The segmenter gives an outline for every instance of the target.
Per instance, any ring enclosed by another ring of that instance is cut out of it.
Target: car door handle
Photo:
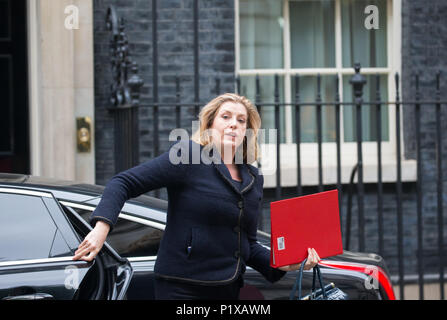
[[[46,293],[33,293],[35,294],[30,294],[15,296],[8,296],[3,298],[2,300],[52,300],[55,298],[51,295]]]

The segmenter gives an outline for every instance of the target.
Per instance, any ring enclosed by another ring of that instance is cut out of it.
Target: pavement
[[[441,284],[437,283],[424,284],[424,300],[440,300],[440,285]],[[404,296],[405,300],[419,300],[419,284],[407,284],[404,288]],[[400,299],[399,286],[395,285],[393,287],[396,298],[398,300]],[[445,282],[444,287],[444,298],[447,298],[447,285]]]

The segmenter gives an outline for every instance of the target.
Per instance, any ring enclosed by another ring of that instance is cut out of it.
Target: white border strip
[[[165,226],[164,224],[152,221],[142,218],[137,217],[122,213],[121,214],[120,212],[119,217],[126,220],[135,222],[161,230],[165,231]],[[58,201],[62,204],[66,206],[81,209],[90,211],[94,211],[96,207],[79,204],[63,201]]]
[[[141,257],[131,257],[125,258],[130,262],[151,262],[156,260],[157,258],[157,256],[145,256]]]
[[[60,204],[71,207],[85,210],[90,211],[94,211],[95,207],[93,206],[89,206],[75,203],[63,201],[59,201]]]
[[[351,75],[355,74],[354,68],[306,68],[304,69],[291,69],[287,70],[283,69],[255,69],[239,70],[238,74],[241,76],[269,75],[277,74],[283,76],[286,75],[293,75],[298,74],[302,76],[308,75],[316,77],[318,73],[322,75],[333,75],[338,74],[347,75]],[[362,75],[369,74],[375,75],[376,74],[390,74],[393,70],[390,68],[370,68],[366,67],[361,69]]]
[[[165,226],[164,224],[151,221],[147,220],[143,218],[136,217],[129,215],[121,213],[120,215],[119,213],[119,217],[124,219],[145,225],[159,229],[164,231],[165,230]]]
[[[42,192],[28,190],[24,189],[10,188],[0,188],[0,193],[6,193],[21,194],[35,196],[50,198],[53,198],[51,194]]]
[[[42,78],[40,60],[41,49],[40,14],[40,2],[32,0],[27,0],[27,9],[28,61],[28,75],[29,113],[29,118],[30,166],[31,174],[38,176],[42,174],[42,145],[45,140],[42,136],[42,105],[41,96],[43,91],[41,86]]]
[[[0,262],[0,267],[11,266],[15,266],[33,264],[47,263],[64,262],[74,262],[72,255],[67,257],[47,258],[43,259],[39,259],[21,260],[14,261]]]

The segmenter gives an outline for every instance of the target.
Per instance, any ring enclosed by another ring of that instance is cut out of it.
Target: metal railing
[[[323,133],[322,106],[332,106],[335,112],[336,186],[339,192],[341,207],[344,194],[348,188],[348,207],[346,211],[346,225],[344,231],[345,249],[349,249],[351,244],[351,220],[354,214],[357,218],[358,246],[359,251],[364,251],[366,242],[370,242],[365,233],[366,225],[364,207],[365,190],[364,186],[362,141],[362,124],[361,111],[363,106],[375,106],[376,114],[377,172],[377,230],[379,254],[383,254],[385,233],[384,222],[384,197],[382,163],[382,146],[381,135],[382,129],[381,116],[384,106],[394,105],[395,107],[396,180],[392,183],[396,197],[396,215],[397,235],[393,235],[397,244],[397,258],[398,262],[397,281],[400,292],[400,298],[404,299],[405,278],[403,200],[401,126],[402,106],[414,106],[415,122],[417,177],[416,185],[417,239],[417,275],[420,299],[424,298],[424,263],[423,194],[422,184],[424,176],[422,170],[421,145],[421,105],[435,106],[436,137],[435,141],[437,185],[437,221],[438,229],[437,252],[440,292],[440,297],[444,300],[444,271],[443,254],[444,250],[443,189],[441,106],[447,103],[441,100],[440,81],[440,72],[436,76],[435,98],[431,100],[421,100],[419,76],[415,76],[415,100],[401,100],[400,93],[399,75],[395,74],[395,101],[381,101],[380,76],[376,76],[376,96],[374,101],[363,101],[363,87],[366,82],[359,65],[354,65],[355,73],[350,82],[354,96],[353,102],[343,102],[340,98],[338,76],[334,76],[335,88],[337,88],[332,101],[323,101],[321,89],[321,76],[317,75],[317,89],[315,101],[310,103],[300,101],[300,75],[294,75],[295,89],[294,102],[286,103],[280,101],[279,75],[275,75],[273,101],[261,101],[260,79],[257,75],[255,85],[255,104],[260,112],[265,107],[274,107],[274,125],[277,137],[276,141],[280,142],[282,127],[280,119],[280,109],[289,106],[295,109],[296,165],[297,183],[295,187],[297,197],[303,194],[302,168],[300,148],[302,143],[301,134],[301,111],[303,106],[314,106],[317,114],[315,126],[317,135],[318,161],[318,191],[324,191],[323,174]],[[199,84],[198,1],[194,0],[194,91],[187,97],[181,97],[180,76],[175,77],[175,103],[160,103],[158,88],[159,77],[158,70],[157,21],[157,1],[152,1],[153,55],[152,103],[141,104],[139,108],[149,108],[152,112],[153,127],[151,132],[153,153],[154,157],[160,154],[160,141],[167,141],[169,137],[160,135],[159,108],[171,108],[177,129],[181,127],[182,110],[187,109],[190,115],[197,117],[199,110],[206,102],[200,100]],[[351,106],[355,107],[357,157],[349,184],[342,181],[341,137],[341,113],[344,106]],[[277,167],[275,179],[275,199],[281,199],[283,192],[281,181],[281,152],[280,143],[276,144],[276,159]],[[116,140],[124,139],[118,144],[130,146],[133,151],[138,147],[138,134],[125,141],[130,133],[125,133],[117,125]],[[138,117],[130,117],[126,126],[134,129],[138,127]],[[216,76],[214,95],[222,94],[220,86],[221,79]],[[357,199],[357,212],[352,212],[352,201],[354,194],[354,185]],[[236,77],[234,91],[240,93],[240,78]],[[192,103],[182,103],[182,99],[191,98],[192,94],[194,99]],[[139,88],[138,80],[134,88]],[[353,183],[356,174],[357,182]]]
[[[438,239],[440,295],[444,300],[444,272],[442,258],[444,250],[443,237],[443,209],[442,196],[443,192],[442,179],[442,135],[440,123],[441,119],[441,105],[447,102],[440,100],[439,88],[440,74],[437,75],[437,91],[436,98],[432,101],[420,101],[420,92],[416,89],[416,99],[412,101],[401,101],[399,94],[399,76],[396,74],[396,98],[394,102],[380,101],[380,88],[375,101],[369,102],[363,101],[360,86],[364,84],[360,73],[360,69],[357,65],[356,73],[353,77],[351,83],[354,87],[355,101],[348,103],[339,101],[337,92],[334,101],[324,102],[319,98],[313,103],[300,103],[297,97],[293,104],[279,103],[278,92],[279,88],[277,82],[273,103],[257,102],[258,111],[264,107],[273,105],[277,138],[276,141],[280,141],[281,130],[280,109],[288,105],[295,107],[296,113],[296,124],[300,124],[300,107],[312,105],[317,109],[317,124],[316,122],[318,153],[318,191],[323,191],[325,186],[323,182],[322,133],[323,127],[321,110],[323,106],[335,106],[337,165],[337,178],[336,187],[339,192],[341,206],[346,187],[350,190],[344,233],[346,250],[350,249],[351,239],[351,218],[354,213],[357,217],[358,245],[358,251],[365,251],[365,244],[368,240],[365,235],[365,226],[364,199],[365,195],[363,178],[362,129],[361,108],[365,105],[376,106],[377,117],[377,132],[381,132],[381,106],[395,104],[396,120],[396,166],[397,178],[394,183],[396,196],[397,232],[396,238],[398,253],[398,282],[400,289],[400,297],[404,299],[404,267],[405,261],[403,253],[404,249],[403,218],[402,206],[403,202],[402,179],[401,136],[402,130],[401,125],[402,105],[414,105],[415,109],[416,132],[417,190],[417,222],[418,254],[416,258],[418,262],[418,277],[420,288],[420,298],[424,297],[423,287],[424,283],[423,258],[423,232],[422,199],[423,191],[421,187],[423,176],[421,161],[420,109],[423,104],[434,104],[436,109],[436,139],[437,167]],[[353,170],[349,186],[343,185],[341,174],[341,111],[343,106],[356,106],[357,163]],[[377,134],[377,199],[378,209],[377,213],[379,254],[383,254],[384,250],[383,176],[382,167],[381,134]],[[180,88],[180,79],[176,77],[176,103],[155,103],[140,106],[144,108],[151,108],[156,115],[159,108],[174,108],[174,115],[177,128],[181,127],[181,108],[196,108],[204,103],[195,102],[187,104],[181,103]],[[300,126],[296,125],[297,157],[296,172],[297,176],[296,195],[303,195],[300,148],[301,138]],[[276,161],[278,165],[276,173],[275,199],[281,199],[283,193],[281,183],[281,152],[280,143],[276,145]],[[352,213],[352,198],[354,194],[354,185],[357,199],[357,212]],[[154,157],[159,151],[159,138],[154,141]],[[160,137],[158,130],[158,123],[155,121],[153,136]],[[215,94],[219,93],[219,80],[216,80]],[[297,75],[294,83],[300,83]],[[316,97],[322,97],[319,91]],[[355,175],[358,181],[353,183]],[[379,81],[379,76],[377,76],[377,88]],[[298,96],[300,90],[296,90]]]
[[[114,7],[109,7],[107,13],[106,19],[107,29],[111,32],[110,43],[110,52],[113,80],[111,86],[110,107],[107,109],[114,115],[114,149],[115,171],[117,173],[134,166],[138,164],[139,154],[139,131],[138,126],[139,120],[138,113],[140,89],[143,84],[142,80],[138,75],[138,66],[131,58],[129,50],[129,45],[127,36],[124,31],[125,27],[124,19],[118,17]]]

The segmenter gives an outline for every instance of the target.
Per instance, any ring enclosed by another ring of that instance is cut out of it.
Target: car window
[[[70,251],[62,236],[58,230],[41,198],[36,196],[20,195],[16,194],[0,193],[0,261],[7,261],[31,259],[39,259],[52,257],[69,255]]]
[[[112,231],[107,238],[107,242],[123,257],[133,257],[156,256],[158,251],[161,239],[163,235],[163,231],[158,229],[122,218],[118,218],[118,220]],[[88,222],[91,214],[90,211],[74,208],[72,208]]]

